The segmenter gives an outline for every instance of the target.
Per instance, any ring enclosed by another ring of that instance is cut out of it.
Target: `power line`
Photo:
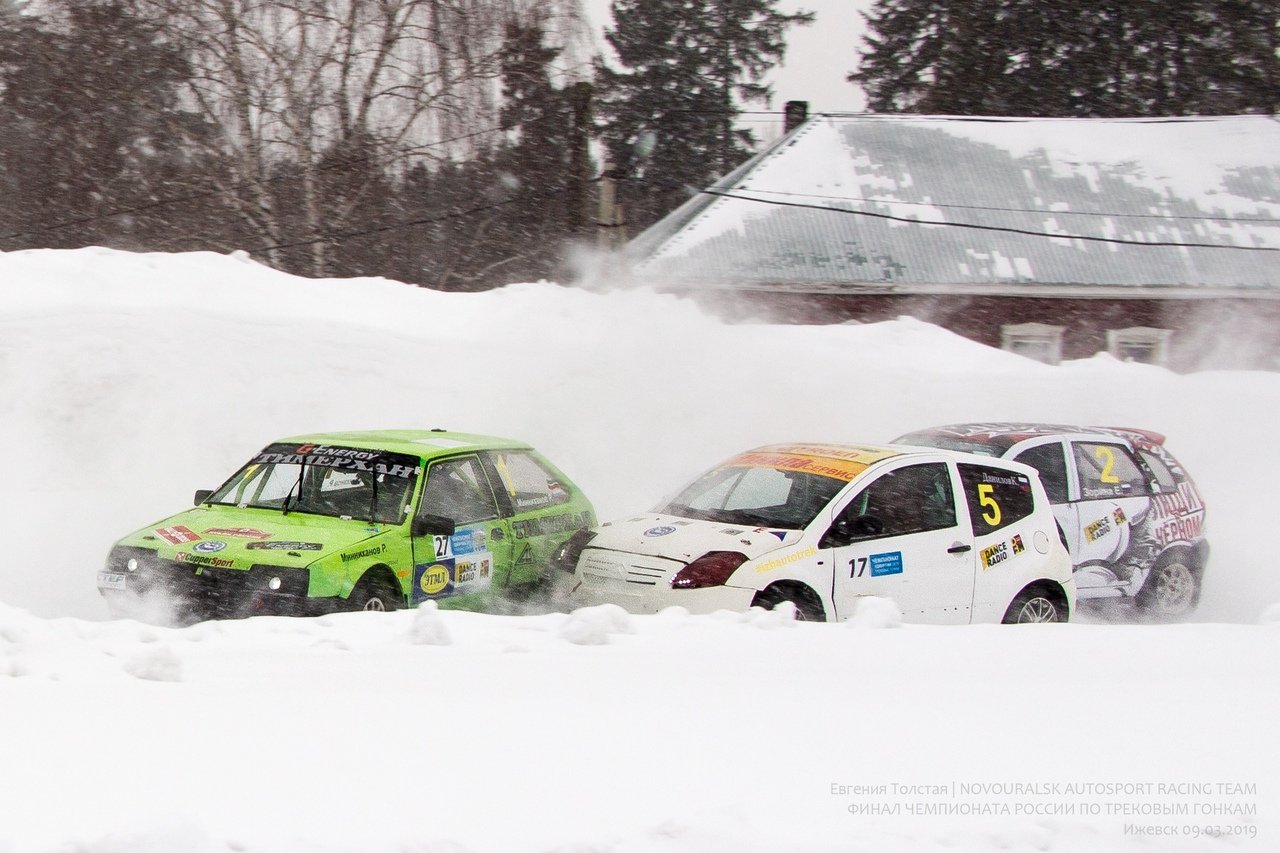
[[[822,205],[761,199],[708,188],[699,191],[710,195],[770,205],[818,210],[826,212],[867,217],[918,225],[928,225],[1007,233],[1053,239],[1061,239],[1149,247],[1225,249],[1249,251],[1280,252],[1280,247],[1244,246],[1204,243],[1161,241],[1148,242],[1118,238],[1069,234],[1057,234],[1010,227],[971,223],[916,219],[868,211],[834,208]]]

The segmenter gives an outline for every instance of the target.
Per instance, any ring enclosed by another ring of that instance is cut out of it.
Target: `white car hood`
[[[798,541],[802,535],[800,531],[777,528],[752,527],[659,514],[648,514],[607,523],[596,528],[596,535],[587,547],[661,557],[688,562],[710,551],[738,551],[751,559]]]

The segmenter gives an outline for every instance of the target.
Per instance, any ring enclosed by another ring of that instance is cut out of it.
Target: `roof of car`
[[[510,439],[492,436],[435,429],[403,430],[386,429],[386,430],[348,431],[307,434],[283,438],[274,443],[287,443],[346,446],[360,449],[381,450],[423,457],[431,457],[459,450],[484,448],[489,449],[527,449],[528,444]]]
[[[896,440],[906,445],[923,436],[945,437],[988,446],[997,449],[1002,453],[1021,441],[1033,438],[1060,435],[1101,434],[1125,439],[1141,446],[1158,445],[1164,443],[1164,436],[1148,430],[1128,428],[1035,423],[1001,422],[974,422],[933,427],[908,433]]]

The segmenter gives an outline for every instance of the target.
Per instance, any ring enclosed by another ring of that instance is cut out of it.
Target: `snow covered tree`
[[[749,131],[736,126],[744,104],[767,103],[771,92],[760,79],[784,57],[786,28],[814,20],[811,12],[787,14],[777,11],[778,0],[614,0],[611,7],[615,26],[604,33],[617,58],[618,70],[603,61],[596,70],[603,138],[612,162],[628,179],[625,197],[632,231],[655,220],[688,197],[690,189],[701,188],[748,157],[755,139]]]
[[[1275,111],[1280,93],[1280,7],[1272,0],[1188,0],[1174,4],[1153,0],[878,0],[866,15],[869,33],[858,70],[848,76],[866,90],[872,111],[981,115],[1104,116],[1169,115]]]

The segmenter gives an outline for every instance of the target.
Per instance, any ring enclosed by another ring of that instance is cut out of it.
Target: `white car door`
[[[837,506],[832,526],[821,545],[832,548],[834,566],[833,599],[837,619],[847,619],[853,612],[860,596],[883,596],[892,598],[909,621],[942,624],[969,623],[971,612],[975,564],[973,537],[957,513],[955,473],[946,461],[905,463],[879,474],[842,506]]]
[[[1106,594],[1108,590],[1126,588],[1142,579],[1132,577],[1132,568],[1123,561],[1130,546],[1131,528],[1141,522],[1150,508],[1150,489],[1146,475],[1133,458],[1128,448],[1117,442],[1078,440],[1071,442],[1072,457],[1078,477],[1080,495],[1075,504],[1077,514],[1078,546],[1072,558],[1077,569],[1076,580],[1079,591],[1085,597]]]
[[[1035,468],[1046,491],[1054,517],[1061,529],[1074,565],[1080,549],[1080,529],[1077,507],[1070,499],[1071,484],[1067,460],[1066,449],[1062,440],[1054,439],[1030,446],[1024,446],[1013,456],[1013,460]]]
[[[980,613],[1002,613],[1018,592],[1031,580],[1036,578],[1040,564],[1036,552],[1045,553],[1036,543],[1036,532],[1044,522],[1035,520],[1036,500],[1030,474],[988,464],[960,462],[957,466],[965,497],[974,540],[977,566],[973,608]]]

